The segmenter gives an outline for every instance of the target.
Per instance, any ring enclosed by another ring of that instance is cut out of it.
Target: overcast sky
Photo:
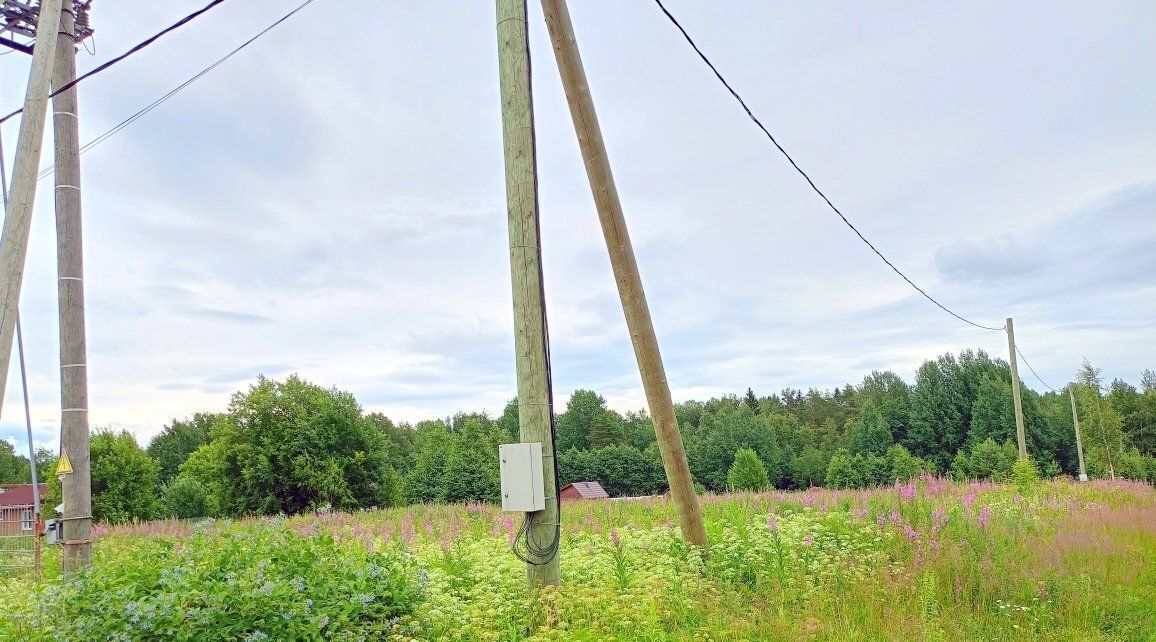
[[[260,373],[279,378],[290,373],[353,392],[365,408],[410,421],[479,408],[496,414],[516,391],[493,1],[318,1],[168,103],[83,157],[91,424],[129,428],[143,444],[173,418],[222,409]],[[785,3],[666,0],[670,8],[781,141],[870,239],[919,284],[959,313],[991,326],[1014,316],[1019,345],[1048,384],[1064,385],[1085,356],[1113,377],[1137,383],[1142,369],[1156,367],[1156,3],[1020,3]],[[871,369],[893,369],[911,382],[922,359],[975,347],[1006,358],[1006,335],[967,327],[920,298],[849,232],[769,145],[650,1],[573,0],[571,10],[676,399],[856,383]],[[576,388],[596,388],[620,411],[644,407],[640,382],[540,8],[530,1],[545,273],[558,403]],[[183,81],[296,5],[298,0],[237,1],[226,4],[80,88],[82,140],[89,140]],[[56,447],[59,417],[55,251],[51,190],[44,181],[36,210],[23,297],[35,440]],[[81,52],[77,65],[85,72],[203,4],[204,0],[95,2],[96,55]],[[0,106],[19,106],[30,58],[12,53],[0,59]],[[0,436],[24,444],[18,369],[12,366]],[[3,127],[11,164],[18,122]],[[1044,388],[1021,366],[1028,387]]]

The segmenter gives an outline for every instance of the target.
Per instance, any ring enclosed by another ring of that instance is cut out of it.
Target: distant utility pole
[[[531,595],[536,595],[543,586],[560,584],[561,576],[557,539],[560,535],[552,430],[553,415],[547,354],[546,314],[541,262],[536,155],[526,0],[497,0],[497,27],[510,251],[513,297],[517,383],[521,441],[542,443],[545,510],[526,515],[532,522],[529,530],[527,578]],[[548,556],[537,553],[552,551]]]
[[[643,383],[672,497],[678,509],[683,537],[688,543],[706,548],[707,540],[704,524],[677,421],[656,335],[622,209],[567,6],[565,0],[541,0],[553,47],[610,257],[614,274]]]
[[[34,206],[50,85],[56,52],[58,36],[56,27],[37,32],[19,133],[9,202],[0,238],[0,411],[2,409],[12,352],[14,332],[27,253],[32,211]],[[38,24],[59,25],[62,0],[43,0],[39,8]],[[5,9],[11,3],[5,2]]]
[[[1082,447],[1081,433],[1078,419],[1076,399],[1074,393],[1073,384],[1069,384],[1068,389],[1070,396],[1075,433],[1079,467],[1079,481],[1087,481],[1087,477]]]
[[[1015,346],[1013,318],[1006,318],[1006,330],[1008,338],[1014,408],[1019,452],[1019,459],[1028,459],[1026,443],[1025,427],[1023,418],[1020,383],[1018,376],[1016,346]]]
[[[80,153],[77,91],[74,87],[54,97],[55,169],[58,269],[59,328],[62,451],[68,454],[73,468],[73,474],[62,475],[64,541],[63,571],[70,574],[91,564],[91,493],[85,317],[82,244]],[[53,82],[54,88],[61,88],[75,80],[76,22],[73,6],[69,6],[62,11]]]

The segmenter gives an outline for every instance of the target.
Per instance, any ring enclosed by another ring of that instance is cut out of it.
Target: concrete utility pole
[[[1082,447],[1081,433],[1079,423],[1076,400],[1073,387],[1070,384],[1068,388],[1069,391],[1072,409],[1079,466],[1079,481],[1087,481],[1087,477]]]
[[[62,450],[68,454],[74,472],[63,476],[62,482],[64,538],[63,570],[67,575],[91,564],[91,495],[83,258],[82,246],[80,152],[77,91],[74,87],[54,97],[55,167],[57,236]],[[54,88],[62,87],[75,80],[75,18],[71,4],[62,12],[53,79]]]
[[[1024,421],[1022,411],[1020,381],[1018,377],[1017,358],[1015,343],[1013,321],[1011,317],[1006,319],[1006,331],[1008,337],[1013,396],[1019,453],[1019,459],[1028,459]]]
[[[50,85],[58,38],[57,29],[50,28],[37,33],[19,133],[9,202],[0,239],[0,411],[2,409],[12,352],[14,332],[27,253],[32,211],[34,206]],[[42,0],[39,11],[39,24],[57,25],[60,19],[62,0]]]
[[[565,0],[541,0],[553,47],[610,257],[617,285],[643,383],[672,497],[678,509],[683,538],[691,544],[706,548],[707,540],[704,524],[677,421],[657,339],[625,220],[567,6]]]
[[[552,432],[553,413],[547,355],[546,314],[541,262],[535,133],[532,103],[530,54],[525,0],[497,0],[497,26],[510,251],[514,313],[517,383],[521,442],[542,442],[545,510],[526,515],[533,519],[529,534],[530,542],[537,551],[552,548],[560,534]],[[556,551],[546,558],[528,551],[527,577],[531,596],[536,596],[543,586],[560,584],[560,554]]]

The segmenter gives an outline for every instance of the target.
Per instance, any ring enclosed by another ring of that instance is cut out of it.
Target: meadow
[[[825,490],[709,495],[701,497],[712,547],[707,555],[682,545],[672,504],[660,497],[626,501],[580,501],[563,503],[562,584],[528,600],[524,566],[509,550],[518,526],[513,517],[485,504],[412,506],[402,509],[196,523],[170,521],[97,528],[93,570],[66,584],[60,581],[59,550],[48,551],[43,582],[18,577],[0,580],[0,639],[463,640],[1156,640],[1156,491],[1147,484],[1120,480],[1077,483],[1066,478],[1024,484],[960,483],[926,476],[904,485],[860,491]]]

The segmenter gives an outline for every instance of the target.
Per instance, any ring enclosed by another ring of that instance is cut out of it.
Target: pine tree
[[[744,401],[751,410],[757,413],[759,410],[759,403],[757,398],[754,393],[752,388],[748,387]]]

